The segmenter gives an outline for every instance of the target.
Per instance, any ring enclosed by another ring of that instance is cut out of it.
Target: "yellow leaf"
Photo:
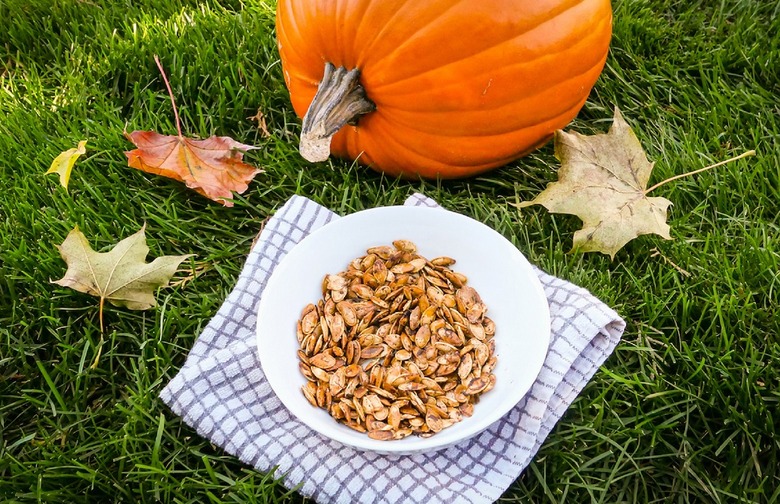
[[[59,174],[61,184],[67,191],[67,188],[72,169],[78,157],[85,153],[86,140],[79,142],[78,147],[69,149],[61,153],[55,158],[46,174],[57,173]]]

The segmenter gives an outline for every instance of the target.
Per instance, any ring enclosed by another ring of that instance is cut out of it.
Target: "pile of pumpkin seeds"
[[[476,291],[467,285],[467,277],[450,269],[456,260],[445,256],[429,260],[417,254],[416,246],[407,240],[396,240],[392,245],[368,248],[366,255],[352,260],[346,271],[325,276],[322,285],[323,298],[305,307],[297,324],[299,368],[308,381],[301,390],[312,405],[325,409],[338,421],[375,439],[386,440],[401,439],[413,434],[428,437],[472,415],[480,394],[487,392],[495,386],[495,323],[486,316],[487,308]]]

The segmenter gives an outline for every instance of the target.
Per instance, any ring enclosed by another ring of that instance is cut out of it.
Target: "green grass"
[[[299,502],[302,497],[283,488],[276,474],[259,474],[203,440],[159,401],[156,395],[183,363],[190,346],[232,287],[261,222],[293,194],[303,194],[342,213],[401,201],[414,191],[423,191],[448,207],[484,221],[513,241],[536,265],[590,289],[624,316],[629,324],[622,343],[547,439],[532,464],[504,495],[501,502],[770,503],[780,499],[780,222],[777,215],[780,204],[780,11],[773,1],[615,0],[615,35],[607,67],[573,128],[583,132],[605,131],[616,104],[635,128],[656,168],[651,183],[756,148],[757,156],[666,185],[653,194],[671,199],[672,241],[645,236],[629,244],[613,261],[599,254],[567,254],[579,220],[533,208],[518,213],[508,203],[531,198],[556,176],[551,146],[480,178],[446,183],[398,182],[339,159],[309,167],[295,151],[300,126],[287,99],[275,46],[273,3],[261,1],[116,2],[7,0],[0,4],[0,257],[0,502]],[[96,249],[104,249],[145,224],[152,255],[197,253],[187,268],[208,266],[200,276],[182,286],[158,291],[159,307],[142,313],[110,308],[99,367],[90,369],[101,341],[96,299],[50,284],[65,271],[55,247],[76,224]],[[175,182],[125,167],[123,128],[176,132],[169,100],[152,58],[158,53],[170,76],[186,133],[203,137],[218,133],[261,147],[246,157],[265,170],[232,209],[213,204]],[[78,161],[67,193],[45,172],[54,156],[87,138],[89,152]],[[265,139],[248,119],[260,108],[266,115],[271,136]]]

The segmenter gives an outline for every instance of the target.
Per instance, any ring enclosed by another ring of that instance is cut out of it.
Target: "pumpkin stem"
[[[375,104],[368,99],[364,89],[359,82],[360,71],[356,68],[349,71],[344,67],[337,68],[328,61],[325,65],[324,74],[317,91],[303,119],[302,130],[299,149],[301,154],[307,161],[314,162],[324,161],[330,156],[330,145],[332,136],[342,127],[346,124],[356,124],[359,117],[376,109]]]

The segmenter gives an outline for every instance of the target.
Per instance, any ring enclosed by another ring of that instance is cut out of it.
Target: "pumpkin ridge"
[[[408,144],[403,144],[395,138],[394,130],[389,130],[381,126],[375,126],[375,129],[383,133],[383,137],[382,139],[383,143],[388,143],[392,144],[393,149],[404,149],[412,153],[417,157],[422,159],[429,163],[431,162],[436,163],[442,163],[439,156],[431,155],[410,147]],[[386,120],[387,126],[393,126],[393,122]]]
[[[443,178],[452,178],[453,175],[445,175],[444,172],[453,168],[462,169],[463,174],[454,175],[456,177],[468,174],[472,174],[474,170],[481,171],[485,171],[497,165],[492,161],[483,163],[476,165],[465,160],[463,164],[457,164],[451,161],[445,162],[441,161],[439,156],[426,155],[416,150],[409,149],[409,153],[415,157],[418,166],[423,166],[428,170],[434,170]],[[382,168],[393,176],[401,174],[406,178],[410,178],[408,174],[403,174],[401,168],[396,168],[391,165],[385,166],[383,163]],[[361,151],[354,159],[361,161],[373,169],[378,168],[375,167],[376,161],[366,163],[365,159],[361,160],[360,157],[367,158],[365,151]],[[407,147],[394,140],[391,141],[393,149],[405,148]],[[513,157],[507,157],[505,164]],[[388,138],[383,139],[386,143]],[[425,176],[430,178],[430,175]]]
[[[423,109],[410,109],[391,104],[378,100],[377,105],[387,109],[415,112],[437,113],[462,112],[462,109],[443,110],[440,104],[434,104],[435,110]],[[563,52],[551,54],[547,53],[540,54],[537,58],[520,61],[516,63],[505,65],[504,69],[518,68],[535,64],[546,59],[553,59],[559,57]],[[582,76],[588,73],[595,67],[604,64],[607,55],[603,55],[593,64],[580,73],[567,77],[565,80],[556,82],[555,85],[561,84]],[[487,107],[480,109],[485,111],[494,110],[511,103],[516,103],[538,95],[546,91],[542,88],[536,92],[531,94],[526,94],[513,101],[504,101],[496,107]],[[585,46],[590,45],[590,38],[584,38],[578,40],[575,45],[569,47],[569,49],[576,48],[581,45]],[[483,73],[474,74],[469,77],[476,79],[482,76],[487,76],[495,70],[488,69]],[[419,91],[402,93],[398,92],[393,92],[393,96],[400,97],[415,94],[419,94]],[[451,86],[456,87],[462,85],[459,83],[454,83],[441,87],[446,88]],[[593,36],[599,35],[596,29],[589,33]]]
[[[372,87],[372,92],[381,90],[382,88],[404,82],[413,79],[418,78],[431,72],[436,72],[448,66],[474,57],[524,36],[533,31],[554,20],[563,14],[589,0],[578,0],[572,4],[565,4],[557,10],[553,10],[550,16],[544,16],[539,18],[539,22],[521,32],[512,34],[511,36],[486,47],[481,47],[474,52],[461,55],[456,59],[443,62],[427,69],[423,72],[419,73],[392,81],[385,81],[380,85]],[[414,42],[413,36],[409,36],[407,41],[399,46],[393,48],[393,52],[399,52],[409,44]],[[447,10],[451,9],[460,4],[457,3],[450,6]],[[430,26],[425,26],[424,29],[430,29]]]
[[[361,69],[362,69],[364,62],[364,54],[366,54],[366,47],[357,47],[357,37],[363,27],[366,20],[370,20],[371,16],[366,15],[372,3],[366,2],[362,4],[366,7],[358,14],[354,14],[360,18],[355,27],[353,44],[350,46],[353,54],[355,54],[355,67]],[[376,43],[376,36],[371,42],[371,44]],[[410,0],[404,0],[402,6],[406,4]]]
[[[382,133],[382,140],[383,144],[391,143],[393,148],[387,150],[392,151],[396,149],[403,149],[413,154],[417,157],[426,160],[429,164],[432,163],[466,168],[475,164],[473,160],[465,159],[460,163],[454,160],[450,159],[445,162],[441,160],[442,156],[428,151],[422,151],[409,143],[402,143],[396,139],[399,129],[394,129],[395,123],[387,118],[384,118],[385,125],[372,125],[373,129]],[[541,123],[554,123],[561,117],[567,116],[581,107],[581,101],[559,114]],[[433,138],[444,136],[439,134],[422,131],[419,131],[402,124],[401,128],[417,132]],[[524,128],[489,136],[494,137],[508,136],[513,133],[520,133]],[[457,137],[459,139],[486,138],[485,136],[475,135],[462,135]],[[511,153],[501,158],[506,160],[503,164],[517,158],[516,153]],[[493,161],[480,163],[484,166],[490,165],[497,166]],[[555,128],[551,128],[549,135],[551,137]],[[456,139],[452,143],[457,144]],[[442,141],[437,142],[441,145]]]
[[[388,19],[383,27],[375,32],[374,37],[367,42],[357,53],[358,67],[362,69],[362,63],[364,59],[363,55],[368,54],[372,55],[371,58],[381,58],[386,55],[378,55],[373,53],[374,46],[380,41],[381,41],[386,31],[394,24],[394,20],[400,15],[403,14],[403,8],[412,0],[404,0],[398,7],[395,13]],[[371,20],[371,16],[363,15],[361,18],[355,31],[356,34],[360,33],[360,29],[362,25],[367,19]]]
[[[285,69],[291,80],[294,79],[302,81],[308,83],[312,86],[316,88],[318,82],[314,81],[310,78],[309,74],[303,72],[297,71],[292,71]]]
[[[303,44],[290,43],[291,36],[290,33],[298,34],[300,31],[296,16],[279,16],[277,11],[277,21],[276,25],[277,35],[277,45],[281,44],[281,40],[286,40],[287,42],[283,47],[279,47],[280,51],[284,51],[289,59],[291,51],[295,56],[298,61],[306,61],[307,55],[299,49],[306,46]],[[297,74],[300,79],[316,85],[316,81],[313,82],[307,75],[299,72]],[[287,23],[292,23],[291,30],[287,30]],[[280,0],[278,9],[280,10],[283,0]],[[289,64],[284,70],[289,73]],[[298,68],[299,64],[294,66]],[[296,38],[300,41],[300,37]]]
[[[295,49],[289,49],[288,45],[277,47],[281,54],[283,50],[288,61],[294,56],[295,59],[300,59],[300,53],[297,53]],[[295,74],[299,79],[309,81],[304,74],[300,72],[291,72],[288,64],[287,68],[283,68],[283,76],[289,88],[290,80],[287,76]],[[283,26],[282,22],[277,23],[277,35],[281,41],[283,36],[285,40],[289,40],[289,38],[286,34],[286,30]]]
[[[553,116],[545,117],[536,117],[530,122],[526,124],[520,123],[504,124],[505,129],[492,131],[489,133],[469,135],[472,136],[489,137],[499,135],[520,129],[524,129],[560,116],[556,111]],[[559,82],[555,86],[540,91],[532,95],[528,95],[519,100],[511,102],[504,103],[500,106],[489,109],[484,109],[484,113],[516,105],[557,87],[579,78],[600,65],[597,63],[581,74]],[[413,122],[417,126],[413,126],[405,121],[399,120],[397,116],[393,116],[393,123],[399,126],[405,127],[421,133],[433,133],[431,130],[419,128],[420,122]],[[443,115],[450,114],[459,115],[464,112],[461,110],[442,111],[428,111],[420,112],[429,115]],[[435,134],[444,137],[454,137],[463,138],[462,134],[455,132],[446,132],[442,130],[436,130]],[[413,114],[419,111],[405,111]],[[393,109],[396,110],[404,110],[402,109]]]
[[[346,54],[348,47],[345,43],[346,39],[353,38],[351,34],[347,34],[345,30],[336,30],[335,33],[331,33],[331,36],[335,38],[335,46],[340,49],[340,54],[338,55],[340,59],[340,64],[347,65],[347,59]],[[335,9],[336,11],[334,17],[337,21],[337,26],[346,26],[344,22],[347,15],[349,3],[344,1],[340,2],[336,2]]]
[[[429,172],[418,176],[407,172],[397,164],[385,164],[380,161],[380,165],[376,165],[376,161],[368,159],[369,157],[365,152],[355,149],[356,155],[351,158],[375,170],[383,171],[392,176],[400,175],[404,178],[430,178],[438,176],[444,179],[456,178],[475,175],[506,164],[517,158],[517,154],[511,154],[498,159],[494,158],[476,164],[472,161],[465,159],[460,163],[450,160],[442,161],[441,156],[436,156],[423,153],[415,149],[409,149],[406,154],[407,160],[404,161],[408,163],[408,156],[414,157],[417,167],[423,167],[421,171]],[[382,142],[387,143],[389,139],[393,149],[407,148],[407,144],[402,144],[391,137],[385,136]],[[383,133],[387,133],[386,128],[376,128]],[[451,173],[454,168],[458,173]]]

